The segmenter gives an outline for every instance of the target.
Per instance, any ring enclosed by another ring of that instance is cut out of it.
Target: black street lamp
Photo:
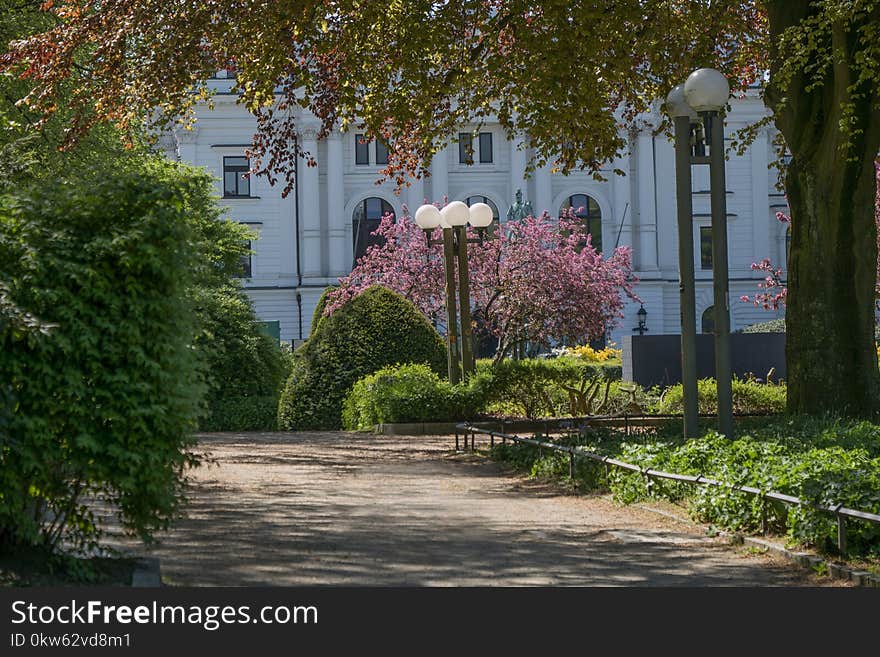
[[[447,320],[447,358],[449,381],[454,384],[467,377],[475,371],[475,361],[473,352],[472,321],[470,309],[467,246],[468,242],[482,242],[485,229],[493,223],[493,209],[485,203],[476,203],[469,207],[463,202],[453,201],[440,210],[436,206],[428,204],[420,206],[414,216],[418,226],[424,230],[428,246],[442,244],[445,271]],[[468,240],[466,231],[468,223],[479,231],[479,239]],[[460,313],[456,307],[456,259],[458,259],[458,294],[460,305]],[[433,229],[442,228],[442,240],[431,240]],[[458,325],[459,316],[461,327],[461,348],[459,352]]]
[[[647,327],[646,322],[647,312],[642,304],[640,304],[640,308],[637,312],[638,325],[631,330],[637,331],[639,335],[643,335],[650,330]]]
[[[719,432],[733,438],[732,387],[732,367],[730,349],[730,317],[724,134],[723,120],[720,113],[727,103],[730,93],[727,79],[716,69],[704,68],[693,72],[683,84],[673,89],[667,98],[667,107],[675,121],[677,194],[679,230],[679,251],[681,282],[682,338],[682,371],[685,408],[685,434],[692,437],[696,431],[696,381],[695,336],[692,211],[690,166],[694,164],[709,164],[710,172],[712,246],[715,329],[714,338]],[[709,157],[705,156],[705,146],[709,146]],[[702,125],[697,118],[697,112],[702,116]],[[696,143],[691,145],[691,136],[696,137]]]

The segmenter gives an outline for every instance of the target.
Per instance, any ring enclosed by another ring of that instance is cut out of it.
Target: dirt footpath
[[[777,586],[826,584],[810,573],[762,555],[748,554],[701,535],[697,527],[677,523],[643,510],[619,506],[604,498],[565,495],[557,488],[526,479],[482,458],[453,453],[451,437],[381,437],[339,433],[216,434],[203,437],[202,447],[217,463],[195,470],[188,513],[150,554],[159,556],[166,585],[411,585],[415,586],[558,585]]]

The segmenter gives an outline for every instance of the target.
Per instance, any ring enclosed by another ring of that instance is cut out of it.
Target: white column
[[[533,209],[536,216],[540,216],[544,211],[548,211],[551,216],[555,216],[559,208],[552,208],[552,194],[551,167],[552,155],[551,160],[544,165],[536,169],[535,174],[535,197],[533,205]]]
[[[443,202],[443,197],[449,194],[449,180],[448,145],[434,155],[431,165],[431,194],[430,201],[437,203]]]
[[[425,203],[425,190],[424,179],[421,178],[417,179],[410,179],[410,185],[407,190],[406,197],[409,210],[411,215],[414,215],[416,211],[421,205]],[[428,199],[429,202],[433,202],[436,199]]]
[[[657,233],[655,242],[658,249],[658,264],[661,271],[670,272],[677,270],[678,263],[677,256],[677,209],[674,191],[676,187],[675,172],[675,156],[673,143],[661,136],[655,142],[655,173],[657,190],[668,190],[668,193],[659,193],[655,196],[656,210],[655,216]]]
[[[525,148],[525,140],[523,134],[517,133],[512,141],[509,142],[510,146],[510,189],[507,198],[508,203],[512,203],[518,189],[522,190],[524,201],[529,199],[528,185],[525,176],[525,171],[527,163],[527,156]],[[500,212],[504,213],[504,209],[499,208]]]
[[[756,263],[766,257],[771,257],[779,267],[784,261],[784,240],[782,250],[782,258],[776,259],[771,251],[775,233],[773,223],[776,219],[770,220],[769,203],[768,142],[769,137],[767,129],[763,129],[758,132],[749,150],[751,161],[752,228],[752,242],[754,250],[752,257]],[[750,263],[731,262],[730,266],[732,270],[748,267]]]
[[[347,224],[351,221],[350,217],[344,217],[344,204],[343,145],[342,136],[335,128],[328,137],[327,142],[326,198],[328,222],[329,254],[329,276],[334,277],[343,276],[349,272],[352,258],[352,246],[350,241],[347,237]]]
[[[303,277],[321,277],[321,202],[319,190],[318,167],[308,167],[305,160],[301,159],[299,165],[299,179],[297,186],[300,193],[300,216],[302,269]],[[302,131],[301,140],[303,150],[313,157],[317,157],[317,129],[307,128]]]
[[[655,181],[653,142],[654,138],[650,132],[650,127],[645,126],[637,138],[637,155],[638,191],[639,203],[638,234],[636,256],[641,271],[657,270],[656,218]]]
[[[622,176],[613,173],[611,179],[613,208],[615,213],[612,221],[605,221],[606,225],[610,225],[613,231],[613,239],[617,242],[618,232],[620,235],[619,246],[632,246],[631,234],[627,227],[631,227],[633,223],[633,209],[631,201],[631,180],[629,147],[627,144],[626,150],[613,160],[613,168],[623,171],[626,175]],[[609,238],[603,235],[603,245],[608,252],[614,244]]]

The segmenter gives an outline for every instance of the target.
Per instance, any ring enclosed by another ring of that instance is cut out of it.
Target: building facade
[[[578,207],[597,244],[607,251],[617,246],[632,246],[638,293],[647,312],[646,325],[651,334],[680,333],[674,147],[665,135],[652,134],[660,116],[645,115],[628,130],[628,151],[607,166],[600,182],[584,171],[560,176],[545,165],[527,178],[524,172],[530,153],[515,141],[508,141],[499,125],[486,124],[475,139],[469,136],[473,126],[463,126],[450,145],[438,153],[431,165],[431,176],[396,194],[392,183],[376,184],[386,156],[381,143],[363,143],[357,131],[337,132],[319,141],[317,120],[305,113],[300,119],[302,147],[316,157],[318,167],[299,166],[295,190],[285,198],[262,177],[241,178],[250,165],[246,156],[257,122],[236,100],[232,80],[217,79],[214,108],[199,107],[195,129],[167,135],[162,143],[169,156],[207,169],[216,176],[220,196],[231,220],[247,224],[256,233],[251,260],[243,266],[243,284],[261,319],[274,325],[283,341],[307,339],[313,310],[323,289],[348,273],[370,242],[370,234],[385,211],[401,216],[405,203],[412,213],[421,203],[448,200],[490,203],[503,223],[519,189],[535,210],[557,216],[564,207]],[[786,226],[775,219],[776,212],[788,210],[784,196],[777,186],[777,170],[768,166],[775,158],[770,131],[762,130],[744,155],[731,154],[726,166],[731,318],[731,330],[778,316],[738,300],[741,295],[753,295],[763,277],[750,266],[766,257],[784,266],[786,255]],[[693,166],[693,223],[698,331],[710,332],[713,301],[708,165]],[[735,100],[727,119],[727,135],[762,118],[767,110],[757,95]],[[625,307],[625,317],[610,332],[610,339],[618,343],[638,325],[639,302]],[[614,168],[626,172],[626,176],[614,175]]]

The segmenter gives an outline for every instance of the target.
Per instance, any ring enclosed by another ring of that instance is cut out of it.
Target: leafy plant
[[[592,430],[575,439],[561,439],[562,444],[578,444],[596,453],[604,453],[645,468],[720,480],[722,486],[695,485],[663,480],[651,480],[640,473],[611,468],[607,478],[600,475],[589,479],[578,473],[578,481],[586,488],[608,488],[620,502],[630,503],[653,496],[687,503],[692,513],[698,520],[729,530],[756,532],[765,527],[785,532],[793,542],[831,551],[836,549],[837,525],[835,516],[811,507],[842,505],[875,513],[880,512],[880,427],[864,422],[847,422],[834,419],[801,418],[764,421],[733,441],[711,430],[699,438],[684,441],[679,426],[662,427],[634,440],[610,429]],[[536,476],[567,476],[563,455],[522,445],[497,445],[492,454]],[[847,520],[849,555],[880,555],[880,527],[871,523]],[[797,496],[808,504],[791,507],[736,490],[740,485]]]
[[[204,173],[152,159],[135,172],[93,179],[84,184],[40,185],[0,199],[0,277],[4,282],[4,303],[16,306],[34,318],[34,326],[24,331],[20,320],[0,321],[0,529],[0,538],[5,544],[95,547],[101,530],[88,502],[97,498],[112,505],[126,529],[146,540],[169,523],[181,505],[185,469],[197,463],[192,436],[205,390],[204,363],[192,343],[199,328],[191,294],[194,287],[219,279],[212,244],[202,227],[216,220],[211,181]]]
[[[472,379],[470,383],[463,383],[453,386],[424,364],[406,364],[386,367],[357,381],[345,399],[343,410],[343,426],[347,429],[365,429],[381,423],[446,421],[457,421],[474,418],[483,406],[485,393],[479,379]]]
[[[342,425],[342,412],[345,396],[358,379],[387,366],[399,363],[424,363],[437,372],[445,371],[447,354],[440,336],[412,304],[397,294],[378,285],[356,297],[320,322],[314,334],[294,354],[293,367],[279,403],[279,426],[286,430],[321,429],[339,429]]]
[[[786,398],[786,385],[782,383],[762,383],[755,380],[734,378],[732,382],[733,404],[733,413],[748,414],[776,414],[785,412]],[[662,394],[656,407],[657,412],[665,414],[681,414],[683,410],[683,391],[681,383],[667,388]],[[717,412],[717,391],[715,379],[702,379],[697,382],[699,412],[709,414]]]

